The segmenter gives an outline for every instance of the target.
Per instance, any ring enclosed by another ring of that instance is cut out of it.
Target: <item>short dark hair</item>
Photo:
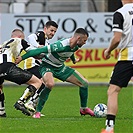
[[[53,21],[49,20],[51,21],[46,22],[45,26],[48,28],[48,27],[52,26],[58,28],[58,24],[54,21]]]
[[[86,35],[87,35],[88,38],[89,36],[88,32],[84,29],[83,28],[79,28],[77,29],[76,29],[75,33]]]

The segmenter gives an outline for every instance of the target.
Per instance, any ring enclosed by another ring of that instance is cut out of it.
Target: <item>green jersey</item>
[[[48,63],[49,64],[55,67],[61,67],[68,58],[71,58],[72,61],[75,61],[74,54],[74,52],[78,50],[79,48],[80,47],[76,46],[72,49],[70,46],[70,39],[61,39],[63,40],[59,40],[56,42],[47,46],[41,47],[43,48],[39,48],[32,50],[28,51],[27,53],[22,56],[22,58],[23,60],[29,57],[33,57],[42,54],[40,53],[45,53],[44,57],[42,58],[42,62]]]

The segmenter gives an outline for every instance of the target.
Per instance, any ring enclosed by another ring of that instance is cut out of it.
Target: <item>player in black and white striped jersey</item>
[[[14,29],[11,34],[11,39],[10,39],[2,44],[0,47],[0,117],[6,117],[6,115],[4,103],[4,95],[3,86],[4,80],[7,80],[15,83],[20,85],[23,84],[28,84],[28,86],[24,92],[24,93],[16,103],[15,105],[14,105],[16,109],[22,111],[22,113],[27,114],[25,115],[30,115],[30,112],[25,108],[24,104],[29,98],[29,97],[34,95],[37,89],[39,89],[42,83],[40,79],[39,79],[35,76],[29,72],[26,71],[16,66],[15,62],[14,64],[15,59],[22,51],[23,50],[27,51],[30,49],[30,45],[24,40],[24,33],[19,29]]]
[[[49,40],[53,38],[57,30],[58,26],[56,23],[56,22],[49,20],[51,21],[46,22],[45,26],[44,27],[44,31],[39,31],[28,36],[28,41],[30,45],[31,48],[34,49],[45,46],[49,45]],[[29,71],[35,75],[39,78],[41,78],[41,76],[38,70],[38,68],[40,64],[40,63],[39,59],[36,59],[32,57],[29,58],[24,61],[24,69],[28,71]]]
[[[104,56],[105,54],[106,59],[109,59],[113,50],[119,46],[120,50],[119,54],[118,61],[115,66],[113,71],[111,77],[108,90],[107,112],[106,125],[106,129],[101,132],[102,133],[114,133],[114,129],[116,114],[117,116],[118,106],[118,95],[120,91],[121,91],[123,87],[127,87],[128,83],[133,75],[133,0],[121,0],[122,4],[123,2],[123,7],[122,7],[115,12],[113,16],[113,31],[114,33],[111,41],[109,46],[105,51]]]
[[[56,22],[54,21],[48,20],[50,21],[47,21],[44,27],[44,30],[43,31],[39,31],[35,33],[30,34],[28,37],[28,41],[30,45],[31,48],[34,49],[45,46],[49,45],[49,40],[53,38],[58,28],[58,26]],[[32,57],[29,58],[24,61],[24,69],[30,72],[36,76],[40,79],[43,77],[40,75],[39,68],[41,61],[41,59],[36,59]],[[37,100],[35,101],[34,102],[34,108],[32,107],[33,105],[31,104],[31,108],[29,108],[35,110],[33,109],[37,107],[36,106],[38,100]],[[45,85],[43,83],[41,87],[38,91],[38,94],[43,88],[44,90]],[[24,105],[27,107],[28,107],[29,107],[29,103],[28,102],[28,106],[27,105],[27,104]]]

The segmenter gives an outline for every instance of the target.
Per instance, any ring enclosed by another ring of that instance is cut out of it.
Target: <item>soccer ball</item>
[[[100,118],[106,117],[107,111],[107,106],[105,104],[101,103],[97,104],[94,108],[94,113],[95,117]]]

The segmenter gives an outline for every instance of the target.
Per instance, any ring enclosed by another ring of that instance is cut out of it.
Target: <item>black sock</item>
[[[41,86],[36,92],[30,99],[30,101],[34,101],[32,102],[36,101],[37,98],[38,100],[39,95],[41,92],[45,87],[45,85],[43,83]]]
[[[42,83],[41,87],[37,90],[37,93],[40,94],[40,93],[45,87],[46,86]]]
[[[0,96],[0,114],[4,114],[5,112],[4,99],[5,101],[4,93],[1,93]]]

